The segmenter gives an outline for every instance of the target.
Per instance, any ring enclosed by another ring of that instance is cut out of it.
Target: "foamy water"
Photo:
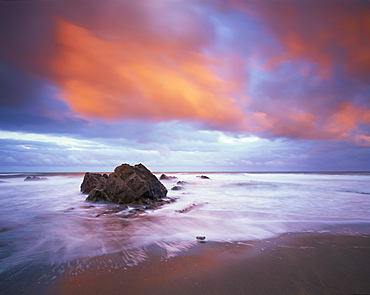
[[[206,174],[212,179],[202,179],[193,173],[169,173],[178,179],[161,181],[169,190],[168,196],[177,198],[177,201],[132,219],[124,218],[124,212],[95,216],[117,205],[94,204],[83,201],[87,198],[78,191],[84,174],[61,174],[43,175],[49,179],[45,181],[24,181],[26,174],[0,174],[0,272],[20,263],[30,262],[45,263],[61,263],[80,257],[89,257],[122,251],[122,259],[128,265],[135,264],[146,259],[144,248],[148,245],[154,243],[163,248],[169,257],[173,256],[194,244],[198,235],[206,236],[207,241],[241,241],[268,238],[287,232],[314,231],[344,231],[348,234],[361,234],[361,228],[368,232],[370,228],[370,174],[362,173],[345,174],[305,173],[300,174],[288,173],[212,173]],[[183,190],[175,191],[170,189],[180,180],[186,182]]]

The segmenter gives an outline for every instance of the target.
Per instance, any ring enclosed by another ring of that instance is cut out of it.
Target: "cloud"
[[[9,132],[1,133],[0,146],[2,153],[0,157],[0,166],[3,171],[104,171],[109,172],[120,163],[127,163],[134,164],[142,162],[153,171],[271,171],[368,170],[370,161],[367,147],[355,147],[348,143],[328,141],[276,139],[272,140],[255,137],[244,136],[216,131],[197,131],[188,127],[183,130],[175,128],[175,136],[169,132],[168,126],[157,125],[156,135],[161,139],[150,143],[120,138],[96,138],[89,140],[77,140],[73,138],[56,136]]]
[[[4,162],[14,164],[12,163],[16,163],[19,162],[12,157],[5,157]]]
[[[161,40],[156,40],[157,43],[151,44],[144,40],[126,40],[122,39],[110,41],[98,38],[89,31],[73,24],[63,21],[59,21],[58,39],[63,49],[57,58],[54,67],[54,71],[58,77],[56,81],[62,90],[61,98],[67,101],[72,110],[82,115],[105,119],[143,119],[156,121],[176,119],[205,121],[221,128],[225,125],[237,125],[244,120],[243,113],[238,107],[237,102],[231,97],[236,88],[235,82],[222,80],[215,75],[211,67],[216,62],[196,51],[183,51],[182,44],[167,44]]]
[[[0,44],[1,82],[1,128],[8,130],[24,130],[30,132],[62,133],[81,138],[104,138],[111,141],[118,137],[125,144],[157,143],[166,152],[165,144],[196,137],[190,133],[200,130],[217,130],[242,136],[250,134],[273,139],[278,138],[347,141],[360,146],[368,146],[370,134],[368,87],[369,67],[368,19],[369,5],[364,1],[231,1],[161,1],[155,4],[144,1],[80,1],[1,3],[5,9],[0,9],[0,37],[5,41]]]
[[[369,17],[370,13],[370,6],[368,1],[357,0],[351,1],[341,0],[335,1],[331,0],[315,1],[310,0],[294,1],[247,1],[231,0],[230,5],[261,20],[283,48],[280,56],[275,56],[273,60],[275,64],[287,60],[293,60],[298,61],[302,60],[318,63],[317,73],[324,76],[333,72],[339,66],[349,74],[361,79],[369,81],[369,71],[370,57],[368,53],[370,48],[370,42],[368,37],[370,33]]]
[[[250,102],[248,109],[253,115],[255,125],[261,128],[256,131],[263,131],[264,136],[296,138],[297,139],[350,141],[365,144],[370,132],[368,116],[370,112],[369,88],[368,84],[370,75],[370,42],[368,37],[370,33],[369,19],[370,13],[370,5],[366,1],[244,1],[228,1],[228,8],[242,12],[245,16],[263,24],[270,37],[270,43],[275,45],[274,50],[264,44],[264,50],[253,54],[254,61],[249,61],[251,82],[248,91]],[[240,41],[245,48],[244,41]]]

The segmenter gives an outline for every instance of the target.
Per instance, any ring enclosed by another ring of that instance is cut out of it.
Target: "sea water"
[[[280,234],[296,232],[339,232],[356,235],[370,233],[370,173],[207,173],[208,179],[200,178],[201,173],[166,173],[177,178],[161,181],[168,189],[168,197],[176,198],[176,202],[168,204],[156,210],[150,210],[134,218],[126,218],[126,212],[103,214],[117,205],[85,202],[86,195],[81,194],[79,190],[84,174],[38,174],[48,180],[32,181],[23,181],[29,174],[0,174],[0,273],[20,264],[29,263],[64,263],[80,257],[90,257],[112,253],[123,252],[126,265],[135,264],[145,259],[145,247],[154,243],[165,250],[168,258],[196,243],[196,236],[205,236],[207,241],[232,242],[256,240],[274,237]],[[172,190],[178,181],[185,181],[182,190]]]

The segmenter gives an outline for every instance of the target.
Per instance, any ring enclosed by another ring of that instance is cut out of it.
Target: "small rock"
[[[133,218],[142,216],[143,213],[145,213],[145,208],[138,208],[130,210],[126,213],[119,216],[122,218]]]
[[[202,240],[202,241],[206,239],[206,237],[204,236],[196,236],[197,241],[198,240]]]
[[[162,180],[166,180],[177,179],[177,177],[175,176],[168,176],[164,174],[162,174],[159,179]]]
[[[170,189],[172,190],[181,190],[184,188],[180,186],[175,186]]]
[[[105,211],[95,216],[98,217],[102,215],[106,215],[120,212],[127,209],[128,207],[125,205],[122,205],[115,207],[107,211]]]
[[[198,204],[193,204],[183,209],[179,210],[175,210],[175,212],[180,213],[186,213],[194,209],[197,205]]]
[[[185,185],[189,183],[185,181],[184,181],[179,181],[178,180],[177,185]]]
[[[162,204],[169,204],[175,202],[177,202],[175,201],[179,198],[170,197],[166,197],[168,198],[162,200],[160,201],[164,203]]]
[[[205,175],[200,175],[202,176],[197,176],[198,178],[205,179],[211,179],[209,177]]]

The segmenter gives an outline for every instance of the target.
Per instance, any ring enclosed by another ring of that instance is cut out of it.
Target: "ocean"
[[[149,210],[135,218],[126,218],[124,212],[109,214],[101,214],[117,205],[107,204],[94,204],[85,201],[86,195],[79,193],[84,173],[45,173],[41,174],[3,173],[0,178],[0,274],[25,265],[39,264],[52,265],[62,264],[83,257],[91,257],[120,252],[125,253],[121,262],[127,266],[134,265],[146,260],[145,247],[154,244],[162,248],[168,259],[198,243],[196,236],[204,236],[206,241],[239,243],[270,238],[286,233],[307,232],[318,232],[343,233],[347,235],[355,235],[370,234],[370,173],[203,173],[211,179],[203,179],[199,177],[202,173],[165,173],[177,178],[161,181],[168,189],[168,196],[177,200],[156,210]],[[29,175],[37,175],[48,178],[43,181],[23,181]],[[171,190],[178,181],[186,181],[182,190]],[[162,173],[154,173],[158,178]]]

